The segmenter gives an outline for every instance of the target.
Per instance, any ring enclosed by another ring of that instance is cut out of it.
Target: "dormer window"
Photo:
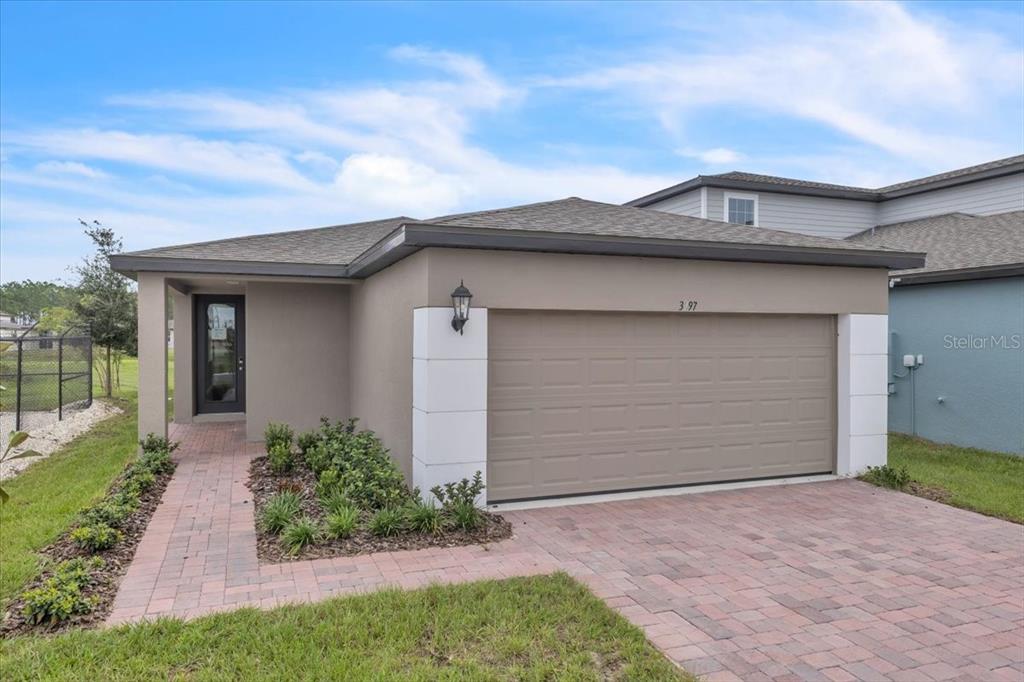
[[[758,226],[758,196],[755,194],[747,194],[733,193],[725,192],[724,198],[726,218],[727,222],[736,224],[754,226]]]

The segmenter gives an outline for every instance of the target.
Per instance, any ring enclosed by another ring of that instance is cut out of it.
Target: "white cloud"
[[[697,159],[706,164],[715,165],[735,163],[745,159],[744,155],[732,149],[720,147],[703,150],[698,150],[690,148],[686,148],[679,150],[680,154],[685,157]]]
[[[458,177],[441,173],[429,166],[405,158],[373,154],[352,154],[345,159],[334,183],[348,202],[380,211],[382,216],[403,214],[422,215],[434,215],[451,211],[459,205],[463,193],[462,182]]]
[[[57,161],[53,160],[40,163],[35,166],[35,171],[44,175],[65,175],[78,176],[91,179],[100,179],[110,177],[107,173],[82,163],[69,161]]]

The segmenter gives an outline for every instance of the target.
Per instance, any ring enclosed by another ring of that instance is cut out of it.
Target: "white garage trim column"
[[[413,482],[427,498],[432,486],[471,477],[479,470],[486,479],[487,425],[488,310],[474,307],[461,335],[451,327],[453,309],[433,307],[414,309],[413,373]],[[486,492],[478,504],[486,503]]]
[[[888,334],[887,315],[867,314],[847,314],[838,316],[837,362],[838,368],[837,475],[857,475],[870,466],[880,466],[887,462],[887,414]]]

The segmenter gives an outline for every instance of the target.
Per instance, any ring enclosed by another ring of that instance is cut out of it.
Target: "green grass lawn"
[[[944,487],[951,495],[949,504],[1024,524],[1024,458],[977,449],[935,443],[922,439],[899,434],[890,434],[888,464],[894,467],[905,466],[912,479],[926,485]]]
[[[49,457],[34,464],[3,485],[12,498],[0,510],[0,610],[38,572],[39,560],[38,551],[50,543],[66,530],[80,510],[101,498],[112,481],[136,454],[137,438],[136,411],[137,405],[138,363],[136,358],[125,358],[122,364],[120,388],[114,390],[114,401],[125,412],[105,420]],[[97,379],[94,386],[96,395],[103,395]]]
[[[54,637],[22,637],[1,644],[6,681],[38,679],[139,680],[195,679],[440,680],[690,680],[654,648],[637,629],[567,575],[544,576],[433,587],[415,591],[387,591],[262,612],[248,608],[184,623],[172,620],[99,631],[80,631]]]

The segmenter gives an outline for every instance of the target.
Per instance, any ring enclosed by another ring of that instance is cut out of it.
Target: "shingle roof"
[[[118,271],[161,270],[168,272],[203,272],[301,275],[343,277],[369,273],[412,249],[433,245],[526,250],[557,250],[568,253],[599,253],[777,262],[860,265],[875,267],[920,261],[918,256],[884,248],[788,232],[739,225],[574,198],[493,210],[442,216],[425,222],[403,217],[371,222],[235,238],[118,254],[110,259]],[[595,246],[593,238],[622,238]]]
[[[957,178],[982,172],[1000,169],[1024,162],[1024,155],[1017,155],[972,166],[941,173],[926,177],[886,186],[875,190],[883,194],[940,181]]]
[[[843,198],[878,202],[904,195],[928,190],[931,185],[944,186],[1011,173],[1024,171],[1024,155],[1018,155],[878,188],[865,188],[736,171],[711,175],[700,175],[680,183],[627,202],[626,205],[644,207],[701,187],[747,188],[753,191],[773,191]]]
[[[846,241],[863,246],[874,246],[927,253],[925,267],[907,270],[893,271],[894,275],[907,275],[1024,264],[1024,211],[1014,211],[990,216],[978,216],[961,213],[954,213],[879,227],[849,237]]]
[[[515,230],[588,235],[679,240],[806,248],[861,249],[866,247],[843,241],[788,232],[740,225],[645,209],[572,198],[480,212],[451,215],[424,221],[425,224],[506,230]]]
[[[239,237],[143,250],[123,254],[129,256],[278,263],[296,263],[330,265],[346,265],[375,243],[404,223],[414,219],[402,216],[383,220]]]

